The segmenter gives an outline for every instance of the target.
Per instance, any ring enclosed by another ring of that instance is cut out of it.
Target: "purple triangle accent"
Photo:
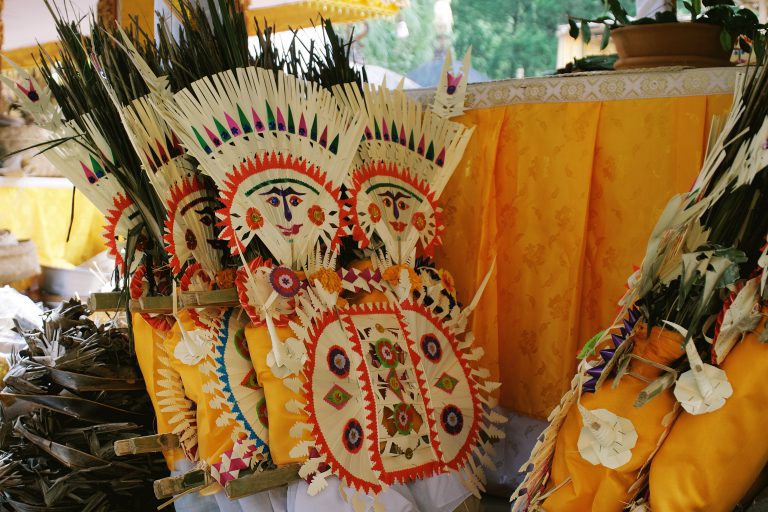
[[[404,146],[407,144],[404,127],[401,124],[401,127],[399,137],[400,144]]]
[[[98,179],[91,169],[89,168],[81,161],[81,166],[88,181],[88,182],[92,184],[96,182]]]
[[[443,148],[438,155],[438,156],[435,161],[436,162],[438,166],[442,167],[444,163],[445,157],[445,152],[446,154],[445,148]]]
[[[254,123],[254,128],[255,128],[257,132],[262,132],[265,130],[265,126],[257,114],[255,110],[255,109],[252,108],[252,115]]]
[[[163,146],[160,142],[161,141],[156,141],[156,145],[158,149],[160,156],[161,159],[163,163],[168,163],[169,159],[164,147]]]
[[[307,134],[307,130],[306,123],[303,112],[300,117],[299,126],[299,135],[304,136],[308,135]]]
[[[327,145],[327,135],[328,131],[327,126],[326,126],[323,131],[321,136],[319,140],[319,142],[322,147],[326,147]]]
[[[221,146],[221,141],[206,125],[205,130],[209,138],[213,144],[217,147]]]
[[[232,135],[237,136],[241,134],[242,133],[240,128],[233,118],[227,113],[225,111],[225,118],[228,124],[229,129],[232,134]]]
[[[285,131],[287,128],[284,118],[280,109],[278,107],[277,112],[277,120],[278,130],[281,131]]]
[[[615,349],[602,349],[604,350],[600,350],[600,354],[603,359],[606,363],[610,361],[613,357],[615,352]]]
[[[628,332],[626,333],[631,333],[633,328],[633,325],[626,319],[624,319],[623,321],[624,329]]]
[[[593,368],[590,368],[586,373],[592,377],[596,377],[595,378],[599,377],[602,373],[605,367],[605,365],[600,365]]]
[[[390,136],[388,130],[387,125],[385,120],[382,120],[382,136],[385,141],[389,141],[390,140]]]
[[[365,131],[365,136],[367,140],[369,140],[373,139],[373,136],[371,131],[369,127],[366,126]]]
[[[592,378],[584,383],[582,389],[586,392],[593,392],[594,394],[598,378]]]
[[[424,136],[422,136],[419,143],[417,148],[417,152],[418,154],[423,156],[425,151],[425,143]]]
[[[638,319],[638,315],[639,311],[635,308],[634,307],[630,309],[629,309],[628,313],[629,319],[632,324],[636,323]]]
[[[625,340],[621,337],[617,335],[612,333],[611,336],[612,341],[615,347],[617,347],[621,345],[624,341]]]

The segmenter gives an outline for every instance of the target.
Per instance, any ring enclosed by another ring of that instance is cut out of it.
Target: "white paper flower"
[[[590,410],[580,407],[584,426],[581,431],[577,444],[579,452],[583,458],[592,464],[605,466],[610,469],[614,469],[624,465],[631,459],[631,450],[636,444],[638,436],[633,424],[630,420],[616,415],[605,409]]]
[[[688,413],[695,415],[711,412],[721,408],[725,403],[726,399],[732,395],[733,390],[725,372],[721,369],[703,362],[693,343],[689,341],[686,345],[686,351],[690,363],[691,369],[680,376],[674,390],[674,396]]]

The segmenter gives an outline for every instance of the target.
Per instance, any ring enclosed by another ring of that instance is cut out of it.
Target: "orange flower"
[[[412,224],[418,231],[422,231],[426,227],[427,223],[425,216],[422,212],[418,212],[413,215]]]
[[[368,208],[368,212],[370,217],[371,222],[376,223],[377,221],[378,223],[381,218],[381,211],[377,205],[372,203],[371,203]]]
[[[455,281],[451,273],[446,270],[438,270],[438,274],[440,277],[442,286],[451,296],[456,297],[456,292]]]
[[[262,227],[264,223],[264,219],[260,211],[256,207],[252,207],[247,209],[246,216],[246,223],[251,229],[256,230]]]
[[[421,286],[422,282],[420,276],[409,266],[405,264],[390,266],[383,272],[382,277],[392,285],[395,286],[400,282],[400,274],[403,269],[407,269],[411,286],[411,291]]]
[[[320,281],[322,286],[327,292],[334,293],[340,292],[342,288],[341,279],[334,270],[327,268],[322,268],[309,277],[312,284],[316,280]]]
[[[309,220],[314,224],[318,226],[322,225],[325,219],[325,214],[322,208],[318,205],[313,205],[307,212]]]

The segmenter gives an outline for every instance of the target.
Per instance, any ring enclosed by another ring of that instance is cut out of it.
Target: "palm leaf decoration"
[[[91,313],[79,301],[71,300],[46,316],[42,329],[20,330],[27,343],[28,348],[15,355],[11,371],[14,377],[7,381],[0,398],[5,407],[0,410],[0,505],[15,510],[129,511],[153,508],[152,482],[166,473],[163,459],[156,454],[115,458],[113,441],[150,434],[152,427],[152,408],[145,390],[78,390],[80,379],[109,379],[114,382],[135,380],[140,373],[132,354],[127,330],[113,322],[99,326],[87,317]],[[66,368],[71,378],[62,385],[55,376],[55,370]]]

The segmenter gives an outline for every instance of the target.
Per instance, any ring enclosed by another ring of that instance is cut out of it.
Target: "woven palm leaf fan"
[[[494,424],[505,420],[493,412],[490,394],[499,384],[487,381],[488,371],[476,365],[483,351],[472,347],[472,333],[465,333],[466,317],[477,304],[477,297],[464,312],[457,307],[437,314],[435,308],[439,303],[424,287],[419,298],[407,297],[399,303],[369,303],[338,309],[319,298],[322,287],[308,289],[298,296],[297,314],[300,320],[290,324],[303,350],[293,347],[291,356],[303,362],[301,372],[307,381],[303,391],[307,402],[301,405],[309,418],[291,428],[291,436],[301,439],[303,430],[312,432],[313,442],[299,441],[293,451],[297,453],[315,450],[319,456],[309,458],[299,473],[305,477],[311,476],[310,495],[325,488],[327,475],[334,474],[350,486],[364,493],[378,494],[385,486],[407,482],[446,472],[458,472],[470,490],[478,494],[484,485],[483,464],[490,464],[487,441],[504,435]]]
[[[223,485],[229,480],[237,477],[239,470],[249,467],[251,461],[263,460],[268,457],[269,452],[266,442],[268,438],[268,424],[266,413],[264,391],[257,381],[245,336],[244,330],[248,322],[248,316],[241,308],[231,308],[225,312],[222,318],[222,324],[214,349],[212,361],[204,369],[208,370],[206,387],[212,388],[214,397],[209,405],[221,411],[216,424],[231,431],[232,448],[224,453],[221,460],[212,464],[212,475]],[[234,458],[248,460],[245,467],[235,467],[232,463]]]
[[[390,90],[365,84],[361,89],[350,85],[337,90],[350,110],[364,112],[366,117],[364,140],[360,143],[354,169],[349,178],[352,233],[361,248],[369,247],[374,233],[381,239],[391,259],[397,264],[409,261],[414,255],[418,243],[426,254],[431,255],[440,242],[440,235],[444,228],[437,200],[460,161],[473,130],[442,117],[408,98],[401,89]],[[454,82],[455,101],[463,105],[463,89],[457,89]],[[438,108],[440,113],[453,112],[445,108]]]
[[[321,239],[329,248],[338,245],[343,221],[339,194],[346,172],[354,156],[361,132],[359,120],[338,106],[332,95],[318,86],[283,73],[253,68],[225,72],[199,80],[174,96],[174,102],[164,104],[167,119],[206,173],[213,178],[221,190],[225,206],[221,212],[224,239],[241,254],[256,237],[262,241],[278,262],[296,268]]]
[[[122,256],[117,246],[117,240],[126,238],[129,232],[140,224],[141,218],[137,209],[120,183],[107,171],[107,166],[99,152],[88,147],[87,138],[76,124],[70,121],[64,121],[53,105],[49,89],[40,85],[28,72],[11,63],[16,68],[18,75],[16,82],[5,76],[0,77],[14,92],[22,108],[33,116],[36,123],[50,130],[49,137],[50,141],[41,147],[47,159],[85,195],[106,217],[105,237],[110,254],[117,259],[118,268],[122,267]]]
[[[223,253],[216,237],[214,212],[220,205],[216,197],[217,192],[212,184],[199,175],[195,164],[187,155],[177,136],[158,113],[149,95],[134,100],[127,106],[122,108],[122,114],[128,134],[141,161],[145,171],[157,194],[165,204],[167,215],[164,239],[171,257],[170,262],[172,273],[179,275],[189,261],[197,261],[212,278],[222,267]]]

